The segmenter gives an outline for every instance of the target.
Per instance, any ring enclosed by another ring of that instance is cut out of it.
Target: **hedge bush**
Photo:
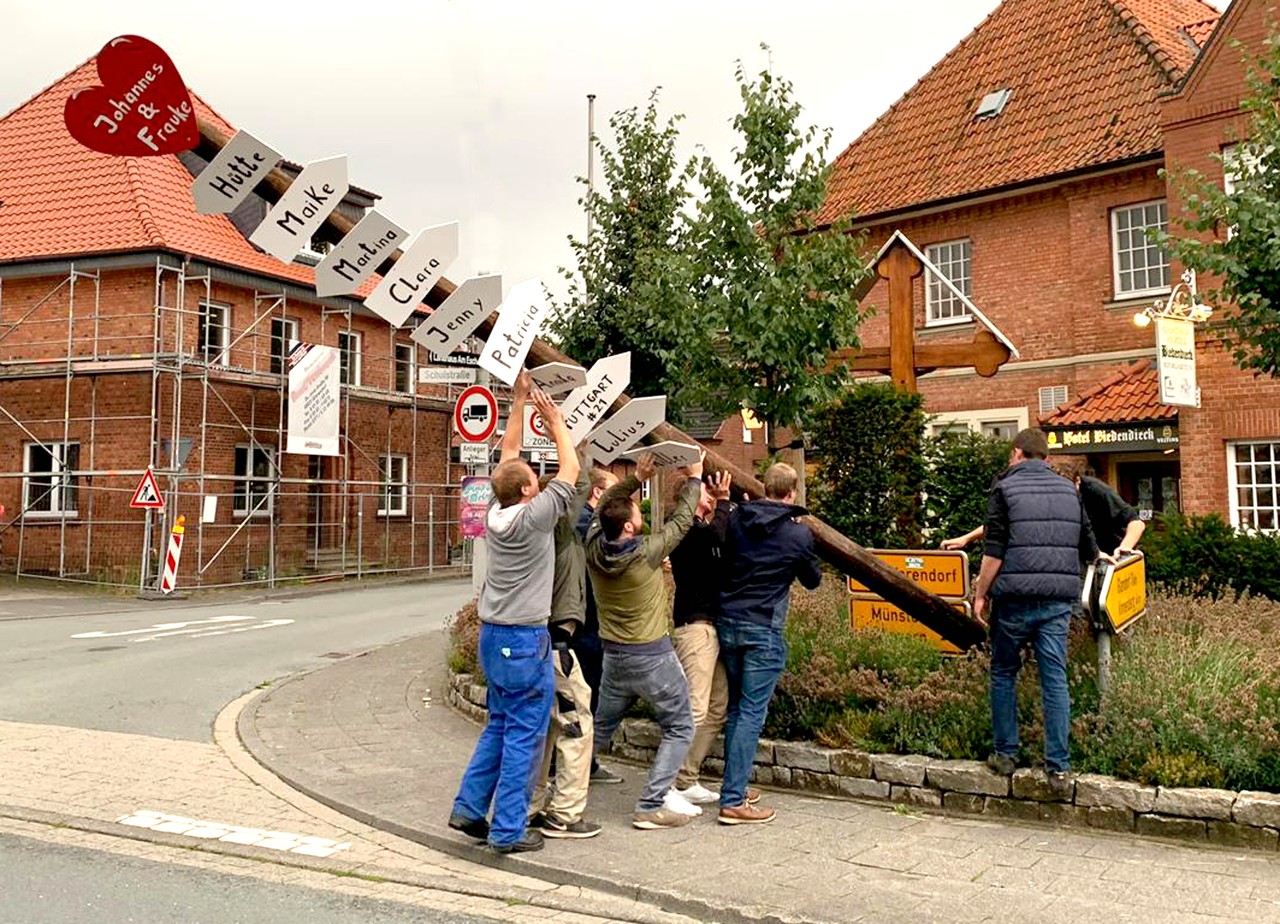
[[[1172,514],[1159,517],[1154,528],[1146,533],[1141,547],[1146,554],[1148,579],[1182,593],[1216,598],[1228,594],[1248,593],[1280,601],[1280,535],[1236,532],[1218,513],[1200,517]]]

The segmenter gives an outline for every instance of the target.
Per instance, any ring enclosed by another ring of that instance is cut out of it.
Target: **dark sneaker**
[[[761,800],[761,792],[757,789],[751,787],[747,787],[745,793],[745,803],[748,805],[755,805]]]
[[[773,821],[776,816],[776,811],[744,803],[734,807],[720,807],[718,819],[721,824],[731,825],[748,824],[761,824]]]
[[[601,825],[580,819],[573,822],[565,822],[555,817],[541,812],[531,823],[545,838],[566,839],[585,839],[599,835],[602,830]]]
[[[652,812],[638,812],[634,814],[632,823],[635,828],[645,830],[680,827],[686,824],[691,820],[692,816],[679,813],[668,808],[664,807]]]
[[[537,830],[527,830],[522,839],[513,843],[500,845],[491,843],[490,847],[495,853],[504,854],[539,851],[544,848],[544,841],[542,833]]]
[[[489,833],[489,822],[484,819],[472,819],[455,812],[449,817],[448,827],[480,841],[487,841]]]
[[[1070,771],[1045,771],[1050,790],[1058,797],[1070,801],[1074,794],[1074,778]]]
[[[1003,776],[1012,776],[1016,768],[1016,761],[1011,757],[997,753],[993,753],[988,757],[986,762],[988,767],[994,772]]]
[[[590,778],[590,784],[598,785],[605,784],[619,784],[623,782],[623,778],[602,765],[598,765],[591,771]]]

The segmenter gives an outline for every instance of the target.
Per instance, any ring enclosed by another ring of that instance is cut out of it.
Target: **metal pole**
[[[484,582],[487,570],[487,542],[485,537],[473,538],[472,587],[474,592],[478,595]],[[487,387],[491,381],[491,375],[482,368],[477,371],[477,383]],[[477,467],[477,475],[490,476],[489,455],[485,462]],[[507,428],[516,425],[522,425],[522,422],[513,422],[508,412]]]
[[[434,506],[434,495],[432,492],[428,497],[428,571],[430,575],[434,570],[434,543],[435,529]]]
[[[587,94],[588,108],[587,157],[587,243],[590,244],[593,233],[593,205],[592,201],[594,185],[594,108],[595,94]]]
[[[364,513],[363,509],[364,505],[365,494],[361,493],[357,495],[358,510],[357,517],[357,578],[362,577],[363,553],[363,527]]]
[[[1104,628],[1096,629],[1097,653],[1097,682],[1100,695],[1105,696],[1109,689],[1111,658],[1111,633]]]

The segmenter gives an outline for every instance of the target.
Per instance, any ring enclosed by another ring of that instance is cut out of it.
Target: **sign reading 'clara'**
[[[453,222],[424,229],[396,262],[393,267],[369,296],[364,301],[364,305],[395,327],[403,325],[415,308],[426,296],[456,258],[459,250],[458,224]]]
[[[100,153],[121,156],[156,156],[176,153],[194,148],[199,143],[199,132],[190,96],[172,60],[158,45],[140,36],[125,35],[111,39],[97,55],[96,64],[101,84],[74,91],[67,100],[64,109],[64,121],[69,132],[81,144]]]

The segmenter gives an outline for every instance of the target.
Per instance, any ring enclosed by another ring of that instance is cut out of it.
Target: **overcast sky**
[[[111,37],[132,32],[153,40],[167,51],[188,85],[234,125],[252,132],[297,163],[347,153],[353,182],[382,195],[381,210],[411,231],[443,221],[460,221],[461,255],[448,274],[457,281],[479,271],[502,272],[505,286],[536,275],[560,291],[558,268],[572,260],[565,236],[586,230],[574,178],[586,172],[586,95],[594,92],[599,133],[615,110],[644,105],[652,88],[661,86],[663,112],[685,114],[681,132],[686,155],[700,144],[727,169],[733,140],[728,122],[738,110],[735,60],[755,74],[769,65],[760,43],[770,44],[774,72],[793,81],[806,123],[833,128],[832,155],[839,152],[998,5],[998,0],[825,0],[654,0],[641,4],[592,0],[439,0],[292,4],[63,1],[0,0],[6,50],[0,58],[0,113],[9,111],[93,54]]]

